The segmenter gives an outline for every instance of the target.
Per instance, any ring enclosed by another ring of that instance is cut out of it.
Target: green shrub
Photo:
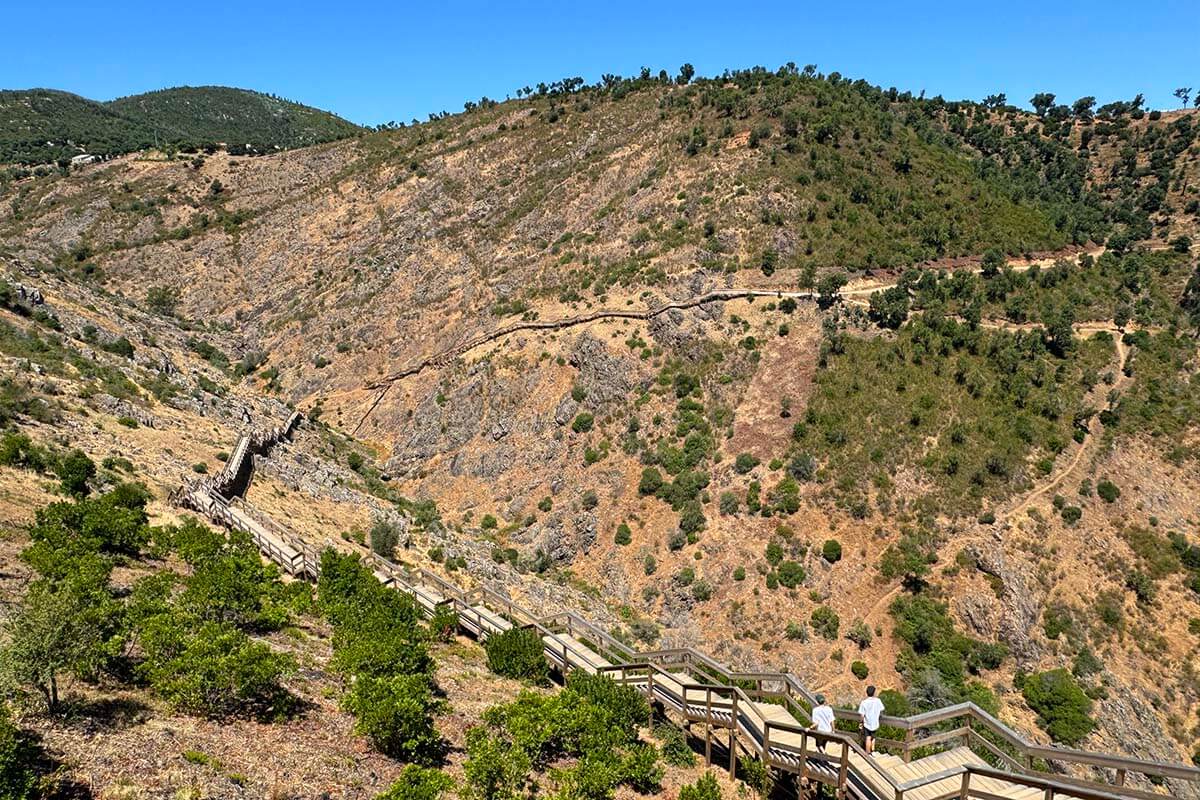
[[[575,669],[568,674],[565,687],[585,698],[591,703],[603,709],[608,715],[607,727],[618,734],[624,743],[634,743],[637,739],[639,726],[648,718],[651,710],[644,697],[633,687],[618,683],[606,675],[594,675]]]
[[[795,561],[785,560],[778,565],[777,570],[777,578],[780,584],[788,588],[794,588],[800,585],[805,579],[806,573],[802,565]]]
[[[632,540],[632,533],[628,524],[624,523],[620,523],[617,527],[614,538],[614,542],[618,545],[624,546],[630,544]]]
[[[738,495],[731,491],[723,491],[719,497],[719,510],[722,515],[730,516],[738,513],[740,501]]]
[[[1082,509],[1077,506],[1065,506],[1061,511],[1062,519],[1069,525],[1073,525],[1081,519],[1082,515]]]
[[[734,469],[739,474],[746,474],[753,470],[760,463],[759,460],[749,453],[739,453],[735,460]]]
[[[540,637],[535,631],[525,628],[512,628],[501,633],[489,636],[484,643],[489,668],[496,674],[541,685],[548,682],[549,668],[544,655],[543,643]]]
[[[10,718],[7,708],[0,706],[0,797],[4,800],[24,800],[38,796],[35,790],[38,780],[34,765],[38,755],[36,748],[25,734],[17,728]]]
[[[678,800],[721,800],[720,788],[712,772],[707,770],[704,775],[692,784],[688,784],[681,787],[678,794]]]
[[[1092,701],[1067,670],[1059,669],[1027,675],[1021,691],[1028,705],[1039,717],[1039,723],[1054,741],[1072,746],[1079,744],[1096,726],[1090,715]]]
[[[498,527],[498,520],[493,514],[485,514],[482,518],[480,524],[480,528],[485,531],[494,530]]]
[[[545,496],[538,502],[538,509],[546,514],[551,511],[553,507],[553,499],[549,496]]]
[[[824,542],[822,549],[822,557],[831,564],[840,561],[842,557],[842,548],[840,542],[835,539],[829,539]]]
[[[414,764],[408,764],[402,771],[399,778],[385,791],[376,796],[375,800],[438,800],[446,792],[453,788],[454,782],[452,778],[440,769],[422,767]]]
[[[734,569],[732,574],[733,580],[737,581],[741,581],[745,580],[746,576],[746,571],[744,566],[739,566]]]
[[[521,748],[513,747],[499,736],[490,734],[485,727],[475,727],[468,730],[466,735],[467,755],[463,770],[470,797],[480,800],[520,800],[526,796],[522,790],[532,766],[530,756]]]
[[[141,638],[148,657],[141,668],[152,688],[172,706],[180,710],[213,718],[222,718],[249,713],[261,717],[277,716],[287,711],[290,698],[280,680],[295,668],[295,662],[290,656],[273,652],[267,645],[252,641],[246,634],[230,625],[210,621],[193,630],[179,615],[165,614],[148,623]]]
[[[642,495],[656,495],[663,486],[664,482],[662,475],[656,468],[650,467],[643,469],[639,483],[639,493]]]
[[[1107,503],[1113,503],[1120,495],[1120,491],[1118,487],[1108,479],[1103,479],[1096,484],[1096,493]]]
[[[380,516],[374,520],[369,535],[370,549],[378,555],[388,559],[392,558],[399,543],[401,530],[398,523],[386,517]]]
[[[829,641],[837,640],[840,624],[840,620],[836,612],[828,606],[822,605],[815,608],[810,617],[810,623],[814,631]]]
[[[689,767],[695,765],[696,757],[688,743],[687,736],[683,731],[671,724],[666,723],[655,726],[653,734],[660,741],[660,748],[663,759],[669,765],[680,767]]]
[[[594,416],[588,412],[580,412],[574,419],[572,423],[572,430],[576,433],[585,433],[592,430],[594,423]]]
[[[860,680],[865,680],[869,673],[869,669],[866,663],[860,660],[855,660],[851,665],[851,671],[854,676]]]
[[[367,738],[375,749],[386,755],[408,761],[427,763],[437,757],[442,742],[434,724],[434,715],[444,709],[444,704],[433,697],[430,679],[425,674],[407,675],[396,674],[385,677],[361,675],[357,677],[343,701],[344,708],[356,716],[355,731]]]
[[[61,487],[64,493],[77,498],[85,497],[90,491],[88,483],[96,475],[96,466],[88,456],[80,450],[75,449],[58,460],[53,469],[60,480]]]
[[[846,634],[846,638],[857,645],[861,649],[869,648],[873,640],[873,635],[870,626],[866,624],[863,620],[859,619],[854,622]]]
[[[704,580],[697,580],[692,586],[692,592],[693,596],[697,601],[702,602],[711,599],[713,592],[710,584]]]

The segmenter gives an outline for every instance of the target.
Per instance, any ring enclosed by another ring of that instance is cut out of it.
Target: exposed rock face
[[[1036,625],[1040,616],[1041,596],[1036,588],[1037,584],[1026,565],[1012,560],[997,542],[982,542],[968,546],[968,551],[974,558],[980,570],[999,579],[1004,587],[1002,602],[994,605],[987,603],[985,598],[979,598],[968,605],[964,618],[979,634],[994,636],[1007,644],[1018,659],[1033,658],[1037,653],[1037,644],[1028,634]]]
[[[605,343],[589,334],[580,335],[568,360],[570,364],[579,370],[578,384],[585,390],[588,401],[593,404],[604,404],[626,399],[633,386],[632,376],[636,374],[636,366],[624,358],[610,352]],[[560,418],[556,412],[556,421]]]

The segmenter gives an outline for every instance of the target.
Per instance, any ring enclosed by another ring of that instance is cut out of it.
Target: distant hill
[[[225,142],[234,151],[262,151],[300,147],[357,135],[361,128],[330,113],[257,92],[224,87],[181,87],[125,97],[105,104],[62,91],[42,89],[0,91],[0,163],[44,164],[83,153],[111,156],[157,145],[187,148]]]

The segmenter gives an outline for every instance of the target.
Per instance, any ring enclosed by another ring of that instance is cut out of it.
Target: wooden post
[[[1123,768],[1117,770],[1116,775],[1116,786],[1124,786],[1126,781],[1126,770]]]
[[[969,787],[970,771],[963,771],[960,794],[960,800],[968,800],[969,794]]]
[[[735,775],[736,761],[736,737],[738,722],[738,697],[734,693],[733,700],[729,739],[729,772],[731,778]]]
[[[711,724],[705,724],[705,755],[706,765],[711,766],[712,764],[711,748],[712,742],[712,728]]]
[[[770,731],[770,720],[764,721],[762,759],[768,771],[770,770],[771,764]]]
[[[840,798],[846,795],[849,746],[846,742],[842,742],[842,752],[840,760],[838,776],[837,791]]]
[[[903,760],[906,764],[911,761],[911,751],[913,742],[915,738],[915,734],[913,729],[910,727],[905,730],[905,739],[903,753]]]

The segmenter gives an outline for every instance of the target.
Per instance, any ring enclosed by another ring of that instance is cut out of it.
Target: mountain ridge
[[[258,153],[318,144],[357,135],[362,129],[332,113],[252,90],[219,86],[179,86],[103,101],[55,89],[0,90],[0,162],[31,165],[61,162],[81,153],[106,158],[152,147],[175,150],[212,149],[220,143],[239,153]]]

